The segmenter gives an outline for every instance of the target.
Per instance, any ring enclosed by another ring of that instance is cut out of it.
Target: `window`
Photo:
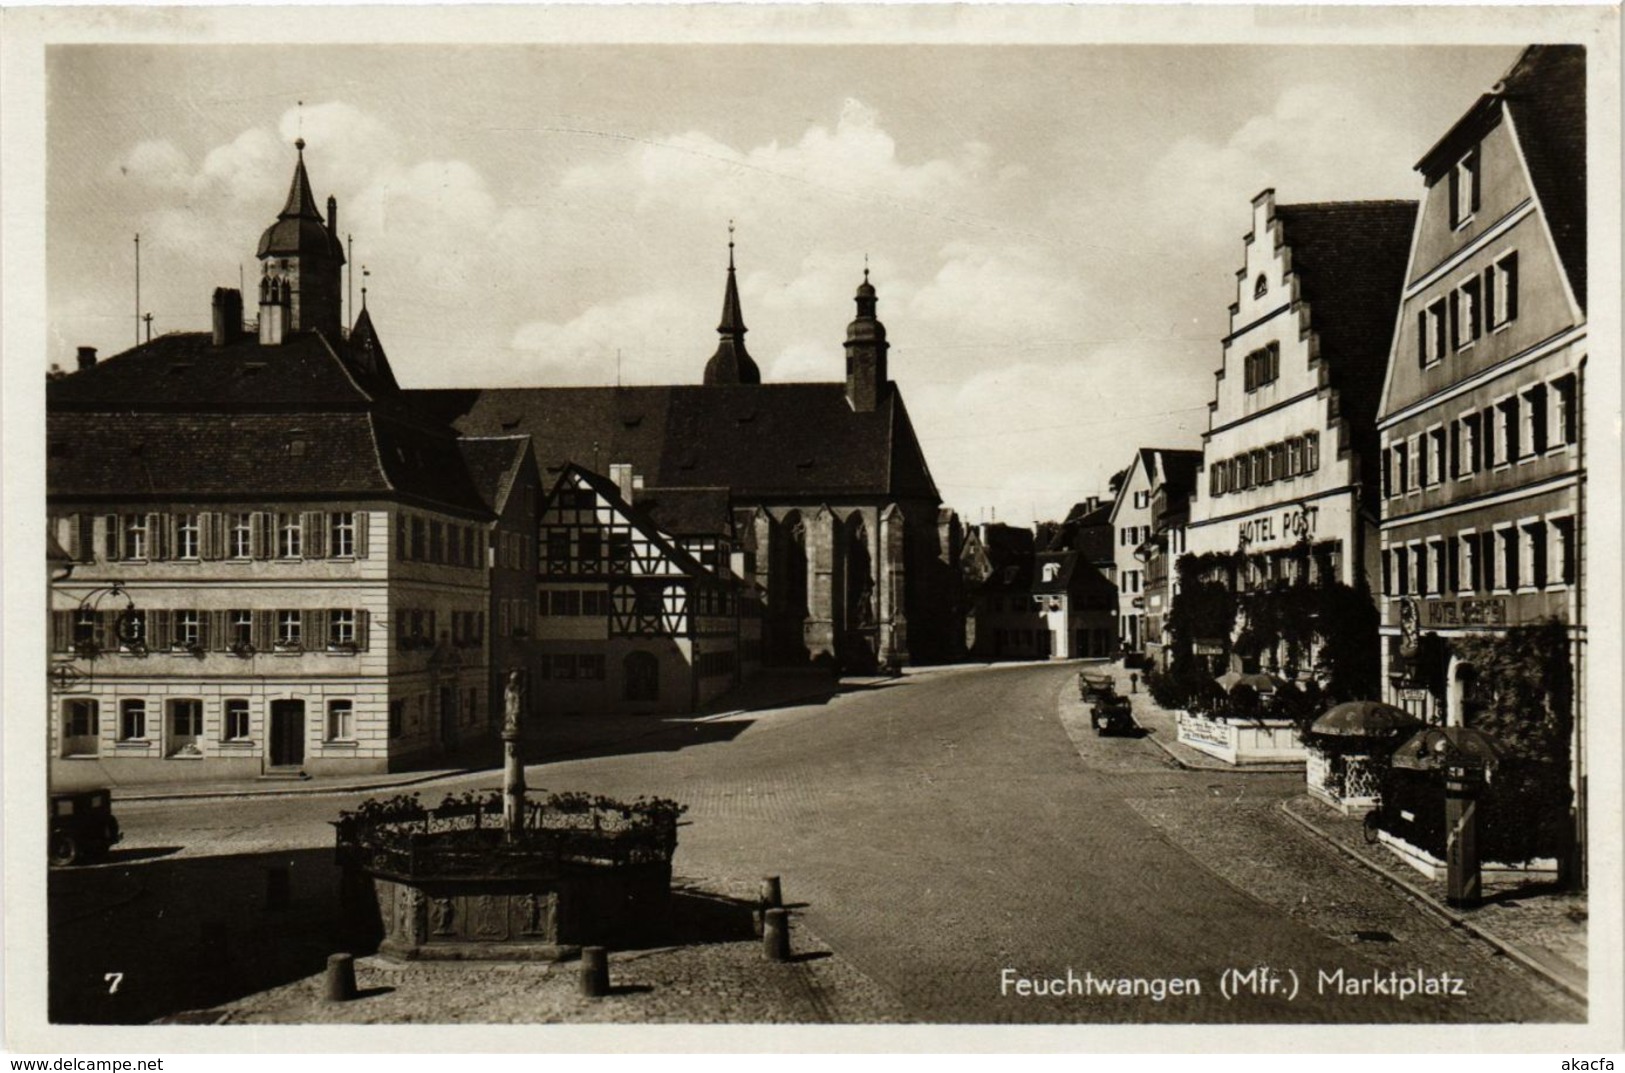
[[[77,646],[96,643],[98,639],[98,623],[96,611],[90,608],[82,607],[75,611],[73,622],[73,644]]]
[[[611,532],[608,536],[608,556],[611,566],[611,570],[617,572],[624,572],[632,557],[631,537],[629,533],[621,532]]]
[[[577,657],[577,669],[580,678],[594,680],[603,680],[606,676],[606,657],[602,655],[582,655]]]
[[[327,723],[327,741],[354,741],[353,701],[346,699],[335,699],[328,702]]]
[[[624,699],[631,701],[654,701],[659,699],[659,665],[657,657],[652,653],[644,651],[634,651],[627,654],[623,659]]]
[[[172,643],[177,646],[190,649],[202,644],[201,612],[194,610],[178,610],[173,613],[173,628]]]
[[[1431,573],[1429,591],[1438,594],[1443,594],[1449,591],[1448,584],[1449,565],[1445,552],[1445,541],[1441,538],[1436,538],[1430,542],[1428,550],[1428,563]]]
[[[233,513],[227,516],[229,521],[228,536],[228,555],[234,559],[248,559],[252,557],[252,515],[248,513]]]
[[[1134,498],[1134,505],[1136,509],[1146,509],[1150,506],[1151,491],[1136,491]]]
[[[1418,362],[1421,367],[1426,368],[1442,360],[1447,350],[1447,301],[1441,297],[1418,313]]]
[[[1545,522],[1537,519],[1522,523],[1520,527],[1520,562],[1523,566],[1523,584],[1537,589],[1544,588],[1548,578],[1547,539],[1547,527]]]
[[[194,560],[200,558],[200,538],[199,515],[195,514],[177,514],[175,524],[175,557],[179,559]]]
[[[344,558],[355,557],[355,514],[350,512],[329,514],[329,554],[334,557]]]
[[[1305,437],[1304,472],[1309,473],[1317,471],[1319,463],[1319,437],[1318,432],[1308,432]]]
[[[410,550],[409,543],[409,521],[406,515],[402,514],[396,516],[395,542],[395,552],[397,559],[404,560],[408,559]]]
[[[170,729],[168,748],[170,756],[185,751],[196,752],[195,743],[202,734],[202,701],[197,699],[173,699],[168,702]]]
[[[147,708],[145,699],[128,698],[120,701],[119,740],[145,740],[147,736]]]
[[[1223,495],[1227,490],[1225,478],[1227,471],[1227,466],[1221,462],[1214,464],[1210,471],[1210,493],[1215,496]]]
[[[1544,453],[1549,446],[1547,421],[1549,410],[1546,385],[1537,384],[1522,392],[1522,425],[1520,435],[1525,458]]]
[[[388,734],[390,738],[398,738],[403,734],[406,706],[407,702],[403,698],[390,701],[388,711]]]
[[[249,700],[240,698],[232,698],[224,701],[222,732],[224,741],[247,741],[250,737]]]
[[[284,648],[299,648],[302,642],[302,612],[298,610],[277,610],[277,623],[276,646]]]
[[[1285,476],[1294,477],[1303,472],[1303,462],[1304,446],[1302,437],[1293,437],[1286,442],[1285,449],[1286,469]]]
[[[1577,379],[1574,374],[1568,374],[1553,381],[1550,385],[1550,398],[1552,407],[1549,446],[1556,447],[1578,443],[1578,412]]]
[[[1249,486],[1258,486],[1265,483],[1265,453],[1263,449],[1255,449],[1249,453]]]
[[[1452,227],[1459,228],[1471,221],[1480,204],[1480,150],[1476,146],[1461,158],[1451,172],[1449,192]]]
[[[355,646],[356,642],[356,616],[353,609],[333,609],[328,611],[328,642],[329,647]]]
[[[1482,331],[1481,283],[1477,276],[1458,286],[1453,295],[1451,311],[1452,332],[1455,349],[1460,350],[1470,346],[1478,339]]]
[[[1574,517],[1564,516],[1549,520],[1550,530],[1548,544],[1549,562],[1547,568],[1547,583],[1559,582],[1565,586],[1572,586],[1576,580],[1576,550]]]
[[[1476,532],[1470,530],[1460,534],[1458,542],[1458,580],[1456,588],[1458,592],[1472,592],[1478,590],[1481,584],[1480,573],[1480,558],[1477,553],[1478,539]]]
[[[547,556],[550,566],[557,564],[565,564],[571,561],[570,535],[568,530],[560,529],[548,530],[547,537]]]
[[[1381,552],[1382,584],[1382,590],[1385,595],[1390,596],[1398,595],[1394,587],[1394,553],[1389,549],[1384,548]]]
[[[609,614],[609,599],[607,591],[599,590],[581,592],[581,614],[585,616],[602,616]]]
[[[1497,590],[1515,591],[1519,586],[1519,534],[1511,525],[1495,529],[1494,534],[1497,544],[1497,556],[1495,586]]]
[[[1255,279],[1254,290],[1254,295],[1255,299],[1264,297],[1267,293],[1269,289],[1267,277],[1262,273]]]
[[[1394,550],[1394,564],[1396,568],[1396,576],[1394,580],[1394,594],[1403,595],[1410,593],[1410,557],[1406,549],[1402,547]]]
[[[427,558],[426,549],[426,524],[423,518],[416,516],[410,516],[411,558],[415,560],[422,561]]]
[[[1496,464],[1498,454],[1496,409],[1493,405],[1481,411],[1479,426],[1483,441],[1478,457],[1482,468],[1489,469]]]
[[[234,649],[246,649],[251,646],[253,638],[253,626],[252,611],[237,609],[227,611],[228,645]]]
[[[429,536],[430,542],[429,555],[431,562],[442,563],[446,561],[445,546],[445,526],[440,521],[432,521],[429,526]]]
[[[1467,477],[1478,471],[1481,466],[1481,439],[1482,415],[1476,411],[1464,416],[1460,422],[1461,436],[1458,450],[1457,477]]]
[[[1427,561],[1428,557],[1426,545],[1419,542],[1411,545],[1409,549],[1411,561],[1411,577],[1415,587],[1413,591],[1417,595],[1425,595],[1429,592],[1428,584]]]
[[[1396,485],[1395,494],[1401,495],[1409,491],[1409,475],[1410,471],[1409,458],[1410,449],[1408,441],[1402,441],[1395,444],[1392,449],[1394,462],[1393,467]]]
[[[1250,353],[1244,358],[1244,387],[1248,393],[1277,380],[1279,372],[1279,345],[1273,343]]]
[[[1428,475],[1432,484],[1439,484],[1444,480],[1446,464],[1446,437],[1443,428],[1434,428],[1427,433],[1428,449]]]
[[[148,558],[150,548],[149,539],[148,517],[144,514],[126,515],[124,521],[124,559],[144,560]]]
[[[1485,271],[1486,323],[1491,332],[1505,326],[1517,317],[1518,290],[1518,262],[1516,251],[1504,255]]]
[[[93,738],[99,736],[99,704],[95,699],[77,698],[65,701],[63,732],[66,738]]]
[[[290,559],[301,557],[303,541],[302,516],[297,512],[285,512],[278,515],[278,558]]]
[[[1495,465],[1501,465],[1516,461],[1520,454],[1518,410],[1518,400],[1515,396],[1495,403]]]

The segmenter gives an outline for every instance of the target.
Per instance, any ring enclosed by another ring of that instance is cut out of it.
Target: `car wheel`
[[[67,866],[76,863],[80,856],[80,848],[76,840],[71,834],[59,833],[51,837],[49,848],[49,860],[52,865],[61,866]]]

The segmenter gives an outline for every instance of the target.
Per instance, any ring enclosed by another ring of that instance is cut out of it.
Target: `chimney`
[[[632,494],[632,465],[628,463],[611,463],[608,475],[612,483],[616,486],[623,498],[630,501]]]
[[[79,346],[77,350],[77,361],[79,371],[85,371],[97,365],[97,348],[88,346]]]
[[[331,194],[327,200],[327,229],[330,236],[336,236],[337,232],[337,213],[336,198]]]
[[[225,346],[237,341],[241,334],[243,322],[241,293],[238,289],[216,288],[213,295],[212,306],[212,344],[217,347]]]
[[[640,474],[633,474],[631,481],[631,492],[623,491],[623,497],[629,504],[633,502],[635,495],[640,495],[644,487],[644,477]]]

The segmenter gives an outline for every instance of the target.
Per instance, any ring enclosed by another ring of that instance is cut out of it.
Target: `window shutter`
[[[74,526],[77,541],[76,554],[76,561],[91,562],[95,560],[95,519],[91,513],[81,513],[74,516]]]
[[[160,648],[167,647],[173,639],[172,624],[171,626],[172,614],[169,610],[153,610],[148,613],[148,628],[146,642],[149,648]]]
[[[119,561],[122,557],[121,539],[122,535],[118,514],[109,514],[104,516],[104,542],[105,558],[109,561]]]
[[[200,559],[211,560],[219,558],[219,533],[217,527],[218,514],[213,512],[200,512],[198,516],[198,553]]]
[[[110,611],[96,611],[98,631],[101,637],[102,648],[109,650],[117,650],[119,646],[119,640],[117,634],[117,613]]]
[[[52,611],[52,652],[65,652],[71,650],[73,625],[73,611]]]
[[[1487,329],[1497,324],[1496,284],[1497,276],[1497,268],[1492,265],[1484,270],[1482,280],[1484,311],[1484,322]]]
[[[353,513],[354,523],[354,532],[353,543],[355,557],[359,559],[368,558],[368,522],[369,516],[367,512],[358,511]]]
[[[250,556],[255,559],[264,559],[268,557],[267,550],[267,524],[268,516],[262,512],[253,512],[250,516]]]
[[[313,609],[303,613],[302,630],[302,639],[304,647],[308,649],[316,649],[325,648],[330,640],[328,632],[328,615],[325,609]]]
[[[214,613],[210,612],[198,611],[198,643],[200,648],[205,651],[210,650],[213,646],[212,642],[215,635],[215,620]]]
[[[1459,165],[1451,172],[1448,185],[1449,195],[1449,215],[1453,226],[1462,219],[1461,202],[1461,187],[1462,169]]]
[[[303,557],[308,559],[325,558],[327,513],[323,512],[306,512],[303,517]]]
[[[269,650],[275,637],[275,625],[273,612],[266,610],[254,610],[252,614],[251,643],[256,650]]]
[[[1504,320],[1509,322],[1516,319],[1518,314],[1518,261],[1516,252],[1510,254],[1500,262],[1500,270],[1504,278],[1505,302],[1506,307],[1502,313]]]
[[[148,513],[146,519],[148,545],[147,550],[147,558],[152,561],[159,561],[167,558],[167,527],[172,517],[165,514]]]
[[[359,651],[368,651],[370,638],[370,615],[366,609],[356,609],[354,613],[355,627],[355,639]]]
[[[201,627],[203,631],[203,641],[205,649],[216,651],[226,650],[228,638],[227,612],[217,610],[201,613]]]
[[[1458,349],[1462,346],[1463,339],[1460,312],[1461,293],[1459,290],[1451,293],[1449,304],[1449,312],[1450,332],[1452,345]]]

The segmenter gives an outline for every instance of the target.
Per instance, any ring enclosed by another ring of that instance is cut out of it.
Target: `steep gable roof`
[[[603,475],[571,462],[564,467],[548,496],[548,503],[552,502],[560,490],[576,477],[610,504],[611,508],[620,514],[684,572],[697,575],[710,575],[710,571],[691,554],[680,546],[650,520],[648,516],[623,498],[616,484]]]
[[[1587,303],[1586,53],[1583,47],[1575,45],[1544,45],[1527,48],[1499,86],[1514,121],[1520,146],[1559,255],[1581,308]]]
[[[472,436],[525,432],[533,437],[539,464],[553,471],[571,461],[588,468],[629,462],[653,487],[726,487],[738,498],[920,497],[940,501],[897,391],[872,413],[854,412],[847,402],[843,383],[555,388],[506,388],[404,392],[412,403]]]
[[[732,537],[734,528],[729,489],[722,487],[692,488],[646,487],[637,493],[634,508],[645,513],[660,530],[678,537],[713,536]]]
[[[490,510],[499,515],[504,511],[508,497],[529,454],[530,440],[528,436],[516,435],[500,437],[464,437],[457,441],[474,486],[479,492]]]

